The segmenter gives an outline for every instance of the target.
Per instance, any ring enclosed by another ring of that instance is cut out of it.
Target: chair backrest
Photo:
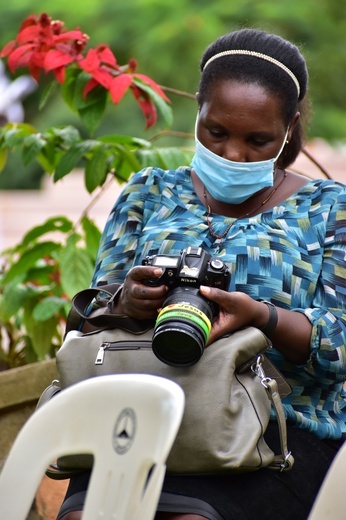
[[[346,516],[346,497],[345,488],[346,466],[346,441],[340,449],[330,467],[314,503],[312,510],[307,520],[345,520]]]
[[[165,463],[176,436],[182,419],[185,401],[183,390],[174,382],[157,376],[133,374],[101,376],[78,383],[62,391],[36,411],[28,420],[17,436],[0,475],[0,518],[8,520],[24,520],[28,513],[40,482],[49,464],[59,456],[86,453],[95,457],[82,520],[108,519],[129,520],[135,519],[146,520],[154,517],[166,468]]]

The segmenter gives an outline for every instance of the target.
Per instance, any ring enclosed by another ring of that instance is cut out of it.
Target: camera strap
[[[74,296],[69,314],[67,320],[65,336],[70,330],[81,330],[85,321],[97,329],[108,329],[117,328],[137,334],[141,334],[153,327],[155,320],[139,320],[123,314],[115,314],[111,312],[114,303],[122,290],[123,284],[114,283],[105,285],[98,287],[92,287],[81,291]]]

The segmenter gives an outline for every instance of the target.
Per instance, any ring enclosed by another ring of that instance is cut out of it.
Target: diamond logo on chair
[[[117,419],[115,425],[113,432],[113,447],[116,453],[122,455],[128,452],[132,445],[135,437],[136,429],[136,415],[133,409],[129,408],[125,408],[120,414]]]

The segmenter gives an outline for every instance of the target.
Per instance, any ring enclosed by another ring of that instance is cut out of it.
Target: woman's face
[[[279,152],[284,141],[287,129],[282,114],[281,101],[277,96],[270,94],[257,84],[246,84],[231,80],[215,82],[210,91],[209,96],[200,108],[197,124],[197,136],[200,142],[214,153],[226,159],[241,162],[249,162],[260,161],[274,158]],[[294,127],[293,123],[288,134],[288,140]]]

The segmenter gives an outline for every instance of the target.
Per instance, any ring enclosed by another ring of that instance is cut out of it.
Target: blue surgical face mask
[[[229,160],[215,154],[208,149],[195,136],[196,150],[191,165],[209,193],[216,200],[231,204],[240,204],[262,189],[273,186],[274,182],[274,173],[275,163],[280,155],[285,145],[288,131],[287,129],[283,143],[276,157],[268,160],[253,162],[237,162]]]

